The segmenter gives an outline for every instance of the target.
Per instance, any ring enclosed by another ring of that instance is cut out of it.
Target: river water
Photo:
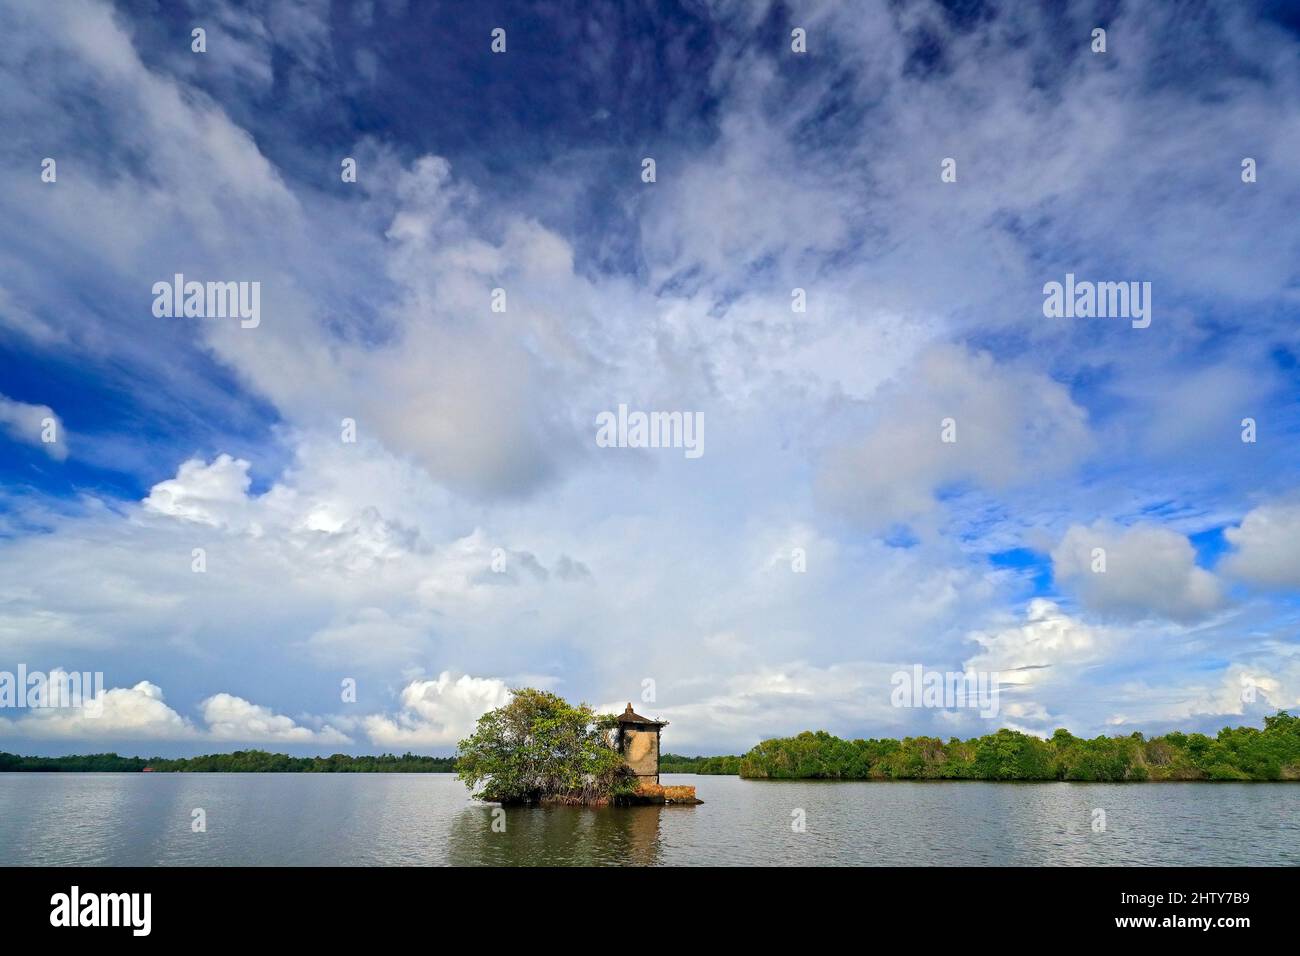
[[[447,774],[142,774],[0,773],[0,865],[787,865],[1300,865],[1300,784],[1137,784],[745,781],[735,777],[664,775],[661,782],[695,784],[703,806],[621,808],[501,808],[473,801],[462,783]],[[204,831],[195,832],[196,810],[203,810]]]

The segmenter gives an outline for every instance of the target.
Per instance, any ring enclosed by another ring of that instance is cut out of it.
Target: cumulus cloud
[[[382,747],[439,746],[452,745],[472,732],[478,717],[487,711],[504,705],[509,700],[509,689],[503,681],[493,678],[476,678],[466,674],[454,679],[449,672],[444,672],[435,680],[418,680],[410,682],[402,691],[399,698],[400,710],[394,715],[377,714],[366,717],[362,724],[371,742]]]
[[[141,681],[131,687],[105,689],[87,697],[84,706],[30,707],[16,718],[0,719],[0,730],[5,736],[75,741],[96,739],[301,744],[350,744],[351,739],[326,723],[314,730],[264,707],[224,692],[211,696],[200,704],[202,724],[196,724],[168,706],[161,688],[150,681]]]
[[[244,510],[251,481],[248,461],[221,454],[210,465],[196,458],[181,463],[176,477],[155,484],[141,504],[146,511],[218,527],[235,524]]]
[[[1300,587],[1300,502],[1279,502],[1258,507],[1248,512],[1238,527],[1225,529],[1224,536],[1235,549],[1222,559],[1221,568],[1224,574],[1264,587]]]
[[[1192,689],[1188,699],[1173,706],[1166,711],[1167,716],[1180,717],[1200,714],[1221,715],[1241,715],[1249,711],[1264,709],[1270,712],[1278,709],[1293,708],[1300,702],[1300,684],[1296,683],[1297,669],[1291,665],[1284,674],[1268,671],[1263,668],[1246,664],[1235,663],[1224,669],[1219,685]]]
[[[966,660],[963,671],[996,674],[999,693],[997,718],[999,725],[1042,736],[1060,725],[1082,730],[1097,699],[1105,694],[1105,683],[1099,677],[1108,663],[1131,656],[1135,644],[1129,632],[1093,623],[1065,612],[1056,602],[1045,598],[1030,599],[1020,618],[967,635],[981,650]]]
[[[1258,664],[1235,662],[1204,677],[1183,681],[1150,682],[1139,680],[1128,682],[1123,688],[1125,701],[1105,720],[1111,729],[1152,727],[1201,730],[1212,735],[1231,718],[1245,718],[1257,725],[1262,717],[1282,709],[1293,709],[1300,704],[1300,663],[1288,661],[1278,667],[1263,667]]]
[[[1013,686],[1028,686],[1056,678],[1058,674],[1048,673],[1053,669],[1072,668],[1098,659],[1108,648],[1103,632],[1067,615],[1056,603],[1048,599],[1036,598],[1029,602],[1022,623],[991,632],[973,632],[969,637],[982,647],[980,652],[966,661],[966,670],[998,672],[1000,683]]]
[[[1184,622],[1201,619],[1223,605],[1221,586],[1214,575],[1196,565],[1195,549],[1184,535],[1160,526],[1141,524],[1126,528],[1099,521],[1091,526],[1072,525],[1051,554],[1057,584],[1074,592],[1086,608],[1115,618],[1136,619],[1158,616]]]
[[[387,678],[428,664],[435,654],[501,655],[490,663],[512,673],[510,654],[547,638],[530,621],[546,606],[559,628],[578,614],[590,614],[592,563],[574,553],[584,542],[543,523],[509,536],[482,528],[465,531],[462,517],[448,506],[426,474],[372,446],[352,448],[325,441],[303,445],[293,467],[262,495],[248,495],[248,463],[227,456],[187,462],[176,477],[159,483],[126,515],[100,508],[55,518],[50,535],[20,538],[0,547],[0,645],[13,652],[54,647],[117,648],[122,665],[176,655],[191,662],[180,675],[193,684],[191,661],[264,654],[273,649],[309,655],[309,663]],[[193,573],[193,548],[206,549],[206,574]],[[501,632],[518,635],[514,648],[492,638]],[[65,587],[70,578],[84,582],[76,590]]]
[[[23,716],[0,723],[0,729],[6,729],[10,735],[46,739],[66,739],[73,740],[103,738],[170,740],[196,739],[201,733],[193,724],[166,704],[162,689],[149,681],[141,681],[132,687],[107,689],[86,702],[86,707],[42,707],[29,709]]]
[[[327,724],[316,730],[298,724],[291,718],[273,713],[270,709],[226,693],[219,693],[203,701],[200,705],[203,718],[208,726],[208,734],[213,740],[271,743],[293,743],[346,744],[351,742],[347,736]]]
[[[0,429],[16,441],[40,448],[53,458],[62,461],[67,457],[67,442],[63,424],[52,408],[46,405],[24,403],[0,394]],[[45,440],[46,435],[53,437],[50,441]]]
[[[806,729],[827,729],[841,732],[864,723],[893,724],[901,719],[901,712],[889,704],[890,676],[898,666],[857,661],[821,666],[797,659],[745,670],[712,680],[688,701],[677,702],[687,688],[660,687],[658,702],[638,703],[638,697],[632,697],[633,708],[643,715],[669,721],[666,748],[687,748],[712,744],[744,749],[763,737],[786,735]],[[627,701],[611,701],[598,708],[602,712],[621,713]]]
[[[1042,374],[998,363],[990,354],[951,346],[938,346],[925,353],[903,377],[869,404],[874,416],[861,440],[837,448],[828,455],[820,476],[820,488],[829,501],[874,528],[907,521],[934,509],[938,491],[954,483],[967,482],[998,490],[1060,472],[1079,459],[1091,444],[1085,412],[1072,401],[1066,389]],[[944,423],[950,419],[952,441],[944,441]]]
[[[595,323],[597,294],[591,282],[576,272],[568,241],[536,222],[507,212],[503,235],[493,237],[478,211],[474,188],[457,181],[446,158],[426,154],[404,166],[382,150],[373,155],[367,181],[393,184],[372,196],[366,218],[384,223],[381,262],[388,293],[373,317],[374,330],[363,336],[343,335],[306,299],[296,295],[277,310],[281,320],[263,325],[258,342],[211,325],[208,343],[223,360],[236,367],[293,422],[310,428],[323,418],[354,418],[359,432],[416,463],[438,482],[464,496],[484,500],[528,496],[583,461],[585,418],[546,396],[589,394],[603,367],[584,339]],[[504,313],[492,310],[494,289],[505,289]],[[364,244],[376,242],[373,234],[356,240]]]

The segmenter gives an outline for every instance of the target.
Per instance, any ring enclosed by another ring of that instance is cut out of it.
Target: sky
[[[664,2],[518,4],[0,0],[0,670],[102,672],[98,717],[65,708],[0,706],[0,750],[178,755],[257,747],[294,753],[451,752],[479,716],[521,685],[667,720],[666,751],[739,754],[762,739],[817,728],[850,737],[1070,731],[1087,736],[1250,725],[1300,699],[1300,16],[1288,3]],[[997,714],[959,706],[895,706],[896,673],[996,674]],[[160,314],[156,284],[183,281],[258,283],[257,318]],[[598,441],[597,421],[623,407],[701,422],[696,449]],[[1049,315],[1049,283],[1126,283],[1136,296],[1120,315]]]

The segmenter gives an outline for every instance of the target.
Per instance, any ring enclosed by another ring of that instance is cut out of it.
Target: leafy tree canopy
[[[899,740],[844,740],[821,731],[763,741],[739,760],[739,772],[742,777],[782,779],[937,779],[1113,781],[1173,780],[1300,780],[1300,718],[1283,711],[1264,719],[1265,728],[1223,728],[1216,737],[1175,732],[1148,740],[1138,733],[1122,737],[1079,738],[1060,728],[1047,740],[1006,729],[966,742],[922,737]]]
[[[556,800],[577,803],[601,803],[635,792],[637,781],[612,743],[618,719],[613,715],[597,715],[585,703],[574,707],[556,695],[531,688],[513,690],[509,703],[480,717],[474,733],[458,744],[457,773],[480,799],[510,803]]]

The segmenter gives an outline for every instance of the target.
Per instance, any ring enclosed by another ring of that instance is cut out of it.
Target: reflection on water
[[[0,865],[776,865],[799,864],[856,865],[1294,865],[1300,863],[1300,784],[1068,784],[758,782],[729,777],[664,776],[664,783],[693,783],[705,803],[695,807],[577,808],[500,808],[473,801],[461,783],[449,774],[0,774]],[[207,832],[191,831],[193,809],[205,809]],[[1094,808],[1107,811],[1104,833],[1092,830]],[[803,833],[790,827],[796,814],[807,822]],[[493,829],[495,809],[506,826]]]
[[[477,804],[460,812],[447,844],[447,862],[452,865],[652,865],[660,863],[661,815],[692,810],[687,807],[631,807],[615,808],[537,807],[499,808]],[[494,812],[505,822],[493,830]]]

